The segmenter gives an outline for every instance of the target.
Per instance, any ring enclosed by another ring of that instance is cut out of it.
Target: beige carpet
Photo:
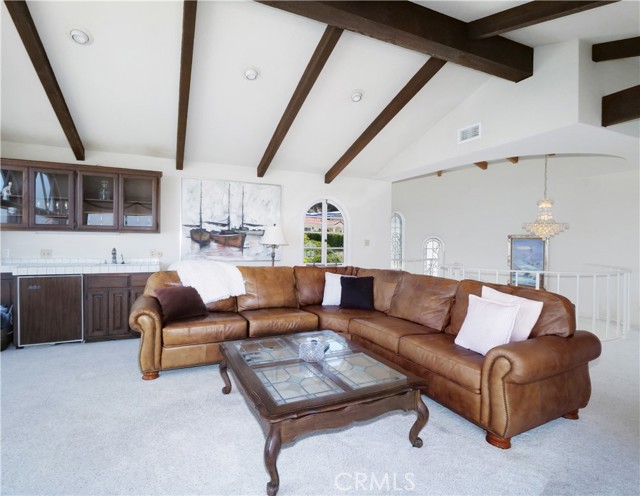
[[[235,388],[231,395],[223,395],[217,365],[162,373],[158,381],[141,381],[136,362],[137,340],[34,347],[17,350],[12,347],[1,353],[1,494],[9,495],[263,495],[268,477],[263,465],[264,436]],[[424,399],[432,415],[421,435],[425,445],[420,449],[412,448],[407,437],[415,415],[398,412],[358,426],[304,438],[282,450],[278,463],[281,481],[279,495],[360,495],[364,494],[465,495],[637,495],[640,491],[639,355],[638,332],[633,332],[627,340],[604,343],[603,356],[592,365],[593,399],[578,421],[560,419],[514,438],[512,449],[503,451],[486,444],[483,431],[429,399]]]

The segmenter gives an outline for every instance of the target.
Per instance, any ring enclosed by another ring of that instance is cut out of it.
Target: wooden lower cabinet
[[[17,278],[18,284],[18,308],[19,320],[17,338],[17,346],[74,341],[82,341],[82,276],[78,275],[70,276],[21,276]]]
[[[146,281],[151,274],[148,273],[130,274],[85,275],[85,303],[84,307],[85,319],[85,341],[93,341],[111,339],[134,338],[140,336],[129,329],[128,318],[131,306],[138,294],[142,294]]]

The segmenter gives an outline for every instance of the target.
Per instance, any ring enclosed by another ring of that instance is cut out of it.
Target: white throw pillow
[[[522,341],[528,339],[529,336],[540,315],[543,306],[543,302],[532,300],[501,292],[483,285],[482,290],[482,297],[493,301],[510,304],[518,304],[520,307],[511,337],[510,342]]]
[[[478,297],[474,295],[469,295],[469,303],[466,317],[458,334],[454,341],[458,345],[484,355],[494,347],[508,343],[512,333],[519,308],[518,304],[505,304]]]
[[[329,272],[325,272],[325,284],[322,305],[329,305],[338,306],[340,305],[342,288],[340,280],[342,276],[338,274],[336,274]]]

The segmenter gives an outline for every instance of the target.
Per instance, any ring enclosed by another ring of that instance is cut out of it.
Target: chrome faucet
[[[117,264],[117,253],[116,248],[113,248],[111,253],[112,255],[112,264]]]

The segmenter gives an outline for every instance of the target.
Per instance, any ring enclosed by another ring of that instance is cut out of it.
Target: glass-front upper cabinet
[[[28,189],[25,187],[27,183],[27,167],[22,167],[2,164],[0,171],[0,188],[1,192],[0,225],[10,227],[15,229],[28,227],[27,205],[28,199],[26,194]]]
[[[117,227],[117,215],[118,175],[105,173],[78,172],[78,229],[95,230],[112,230]]]
[[[152,176],[143,176],[121,175],[121,195],[120,230],[145,231],[157,231],[158,227],[158,214],[157,210],[158,200],[158,177]]]
[[[75,229],[73,212],[74,204],[74,171],[65,170],[30,168],[30,190],[32,194],[30,200],[30,213],[29,226],[41,229]]]
[[[0,158],[0,190],[1,194],[0,227],[7,230],[33,230],[135,232],[160,232],[159,210],[161,172],[90,165],[69,164],[18,159]]]

